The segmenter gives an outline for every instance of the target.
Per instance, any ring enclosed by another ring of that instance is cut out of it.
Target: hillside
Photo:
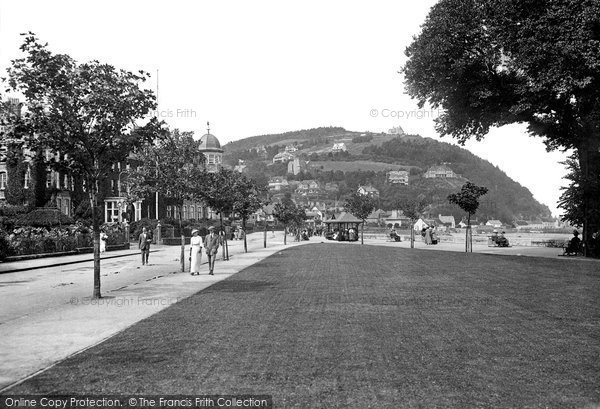
[[[269,176],[285,176],[295,186],[294,181],[313,179],[323,183],[335,182],[337,190],[315,194],[311,197],[299,196],[298,201],[343,201],[344,197],[361,185],[370,184],[380,190],[379,206],[387,211],[395,208],[398,200],[410,197],[424,197],[430,205],[428,209],[431,215],[452,214],[460,220],[464,213],[455,206],[448,204],[446,197],[457,190],[468,180],[476,184],[488,187],[489,191],[482,199],[477,217],[484,220],[499,219],[506,223],[519,219],[534,220],[550,216],[550,209],[535,200],[529,190],[510,178],[499,168],[460,147],[417,135],[396,135],[353,132],[337,127],[328,127],[252,137],[229,143],[224,146],[224,161],[233,167],[240,159],[244,160],[249,174],[262,183],[267,183]],[[302,173],[296,175],[288,174],[286,163],[273,164],[273,156],[287,148],[303,162]],[[408,186],[387,183],[386,173],[391,170],[405,170],[410,173]],[[442,164],[455,173],[455,178],[425,178],[424,173],[433,166]],[[343,144],[345,151],[332,152],[334,144]]]

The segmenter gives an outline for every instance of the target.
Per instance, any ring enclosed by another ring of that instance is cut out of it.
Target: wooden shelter
[[[326,226],[325,235],[327,239],[339,241],[358,241],[358,237],[359,227],[362,223],[362,221],[351,214],[343,211],[342,213],[333,215],[332,218],[323,222]]]

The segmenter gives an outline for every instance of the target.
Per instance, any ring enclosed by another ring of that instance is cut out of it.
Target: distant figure
[[[202,256],[202,239],[199,235],[199,231],[196,229],[192,229],[192,236],[190,240],[190,275],[199,275],[200,267]]]
[[[432,231],[431,227],[428,227],[425,231],[425,244],[427,245],[431,245],[432,243]]]
[[[214,232],[214,228],[215,227],[211,226],[207,229],[209,230],[209,234],[205,237],[204,241],[204,245],[206,253],[208,257],[209,271],[208,275],[214,275],[214,264],[217,257],[217,254],[220,242],[220,237]]]
[[[102,230],[100,234],[100,253],[102,254],[106,252],[106,248],[108,236],[104,230]]]
[[[398,242],[401,241],[401,237],[399,236],[394,228],[392,228],[390,234],[390,238],[394,241]]]
[[[139,248],[141,251],[142,261],[142,265],[148,264],[149,252],[152,239],[151,235],[147,231],[146,227],[143,227],[142,232],[139,237]]]
[[[438,238],[436,229],[433,226],[431,229],[431,236],[432,244],[436,245],[437,243],[438,245]]]
[[[580,250],[581,245],[581,241],[579,237],[579,232],[576,230],[573,231],[573,236],[570,240],[567,247],[565,249],[565,254],[569,255],[570,254],[577,254]]]
[[[509,245],[508,239],[504,236],[505,232],[503,230],[500,235],[496,238],[496,242],[499,247],[508,247]]]

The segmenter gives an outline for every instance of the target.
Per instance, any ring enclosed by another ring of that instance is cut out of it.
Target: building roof
[[[359,186],[358,190],[362,188],[365,192],[380,192],[377,189],[370,185],[366,186]]]
[[[333,216],[331,219],[325,221],[325,223],[334,222],[358,222],[362,223],[362,220],[347,212],[343,212]]]
[[[504,224],[499,220],[495,219],[492,219],[487,221],[487,224],[493,225],[497,224],[500,225]]]
[[[439,215],[438,219],[439,219],[441,223],[446,224],[454,224],[455,222],[454,216],[450,215],[451,216],[447,216]]]
[[[200,139],[200,151],[218,151],[222,152],[221,146],[219,140],[213,135],[209,133],[203,135]]]

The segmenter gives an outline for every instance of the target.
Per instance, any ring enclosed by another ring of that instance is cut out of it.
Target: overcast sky
[[[418,110],[415,102],[404,94],[403,79],[398,72],[405,61],[404,51],[418,31],[435,0],[409,1],[133,1],[19,1],[0,1],[0,68],[3,74],[11,59],[19,57],[20,33],[34,31],[55,53],[67,53],[80,62],[96,59],[129,70],[145,70],[153,75],[147,86],[156,90],[158,76],[159,116],[173,127],[195,131],[198,137],[206,132],[206,122],[211,121],[211,132],[223,143],[251,136],[325,126],[340,126],[349,130],[382,132],[399,125],[407,132],[438,139],[433,126],[434,111]],[[566,155],[557,152],[547,153],[540,139],[528,137],[523,126],[515,125],[495,130],[482,142],[469,142],[466,147],[475,154],[495,164],[512,178],[531,190],[535,197],[558,215],[556,206],[565,169],[559,163]]]

